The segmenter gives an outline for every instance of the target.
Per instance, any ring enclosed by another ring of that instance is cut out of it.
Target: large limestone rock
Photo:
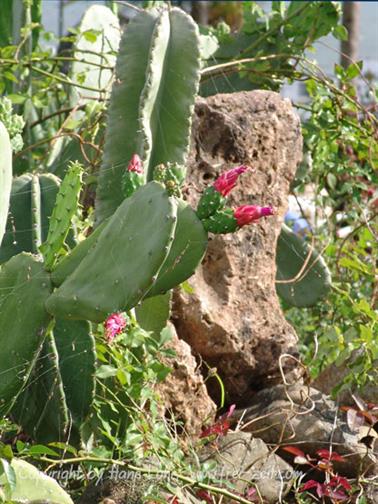
[[[224,382],[229,400],[241,404],[249,401],[250,394],[278,378],[278,358],[283,353],[296,354],[296,333],[283,316],[275,290],[275,255],[276,243],[286,209],[289,186],[301,158],[302,142],[299,119],[288,100],[284,100],[276,93],[265,91],[254,91],[219,95],[199,100],[196,105],[186,196],[194,206],[202,189],[213,182],[220,173],[239,164],[247,164],[254,169],[244,174],[241,181],[232,194],[231,202],[234,207],[244,204],[273,205],[276,215],[231,235],[211,236],[207,253],[203,262],[189,282],[193,289],[192,295],[178,290],[174,302],[174,321],[179,337],[185,339],[196,353],[202,357],[210,367],[216,367]],[[206,382],[213,397],[217,399],[218,383],[210,380]]]

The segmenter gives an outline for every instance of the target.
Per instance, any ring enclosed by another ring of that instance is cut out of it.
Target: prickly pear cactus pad
[[[151,289],[168,254],[172,243],[176,224],[177,205],[174,199],[170,198],[165,190],[159,183],[151,182],[141,188],[123,202],[103,229],[96,244],[88,253],[76,269],[48,299],[46,304],[47,310],[58,318],[85,319],[100,323],[111,313],[130,309],[136,305]]]
[[[168,256],[161,269],[156,282],[148,293],[148,296],[153,296],[164,293],[181,283],[192,275],[195,269],[201,261],[206,251],[207,245],[207,234],[201,222],[192,208],[182,200],[178,200],[177,223],[174,239]]]
[[[172,292],[170,291],[165,294],[152,297],[145,299],[141,304],[137,306],[135,312],[138,323],[145,331],[150,331],[158,338],[162,330],[166,327],[168,319],[170,318],[171,306],[171,296]]]
[[[86,418],[93,400],[95,385],[94,372],[95,374],[95,343],[94,338],[90,330],[90,324],[86,321],[79,321],[57,320],[53,332],[55,342],[58,354],[59,364],[59,368],[67,404],[73,419],[74,424],[79,426]]]
[[[7,219],[10,195],[12,183],[12,153],[11,144],[8,132],[2,122],[0,120],[0,247],[5,230]]]
[[[102,230],[105,226],[108,220],[106,220],[99,226],[85,239],[78,244],[71,252],[58,262],[51,275],[52,282],[56,286],[60,286],[63,282],[78,266],[87,254],[88,254],[89,250],[95,246]]]
[[[13,401],[21,391],[39,353],[44,337],[45,330],[49,322],[50,318],[44,307],[45,301],[50,294],[51,290],[49,275],[44,271],[43,264],[36,257],[26,253],[22,253],[10,259],[6,264],[1,266],[0,275],[0,342],[1,346],[0,359],[0,415],[8,411]]]
[[[299,307],[311,306],[315,304],[328,293],[331,285],[331,277],[330,272],[322,256],[314,249],[311,253],[309,244],[299,237],[285,225],[283,225],[277,244],[277,254],[276,258],[277,266],[277,279],[276,288],[279,295],[285,301],[291,305]],[[310,251],[310,258],[307,257]],[[283,281],[288,283],[281,283]]]
[[[50,331],[45,340],[42,351],[39,355],[25,388],[19,396],[12,409],[12,416],[28,435],[44,443],[56,441],[64,441],[69,429],[69,415],[59,367],[58,355],[53,335]]]
[[[39,175],[25,174],[13,179],[10,200],[10,205],[7,223],[6,230],[0,250],[0,263],[4,262],[13,256],[23,251],[28,252],[35,251],[36,244],[35,240],[40,241],[46,240],[49,227],[49,219],[53,210],[60,183],[60,179],[52,174],[43,174]]]
[[[198,28],[192,19],[180,9],[173,8],[139,12],[128,24],[121,42],[116,67],[116,81],[113,87],[109,108],[103,162],[101,167],[97,191],[96,212],[97,225],[111,215],[124,199],[122,187],[122,176],[132,155],[139,154],[142,158],[146,180],[153,180],[153,168],[161,163],[170,162],[184,164],[187,156],[192,112],[199,83],[200,69]],[[184,170],[180,174],[180,182],[184,177]]]

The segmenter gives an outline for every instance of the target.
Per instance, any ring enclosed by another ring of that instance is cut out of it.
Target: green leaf
[[[15,472],[9,461],[3,458],[0,459],[0,460],[4,475],[5,475],[6,480],[6,484],[10,492],[13,492],[16,487],[16,477]]]
[[[6,96],[11,100],[13,104],[22,104],[26,101],[27,97],[26,95],[16,94],[10,94]]]
[[[346,74],[348,79],[353,79],[358,76],[360,75],[363,66],[363,62],[362,61],[358,61],[360,62],[352,63],[346,70]]]
[[[169,290],[166,294],[152,297],[144,300],[141,305],[136,307],[136,317],[139,324],[144,330],[153,332],[157,337],[161,332],[164,327],[165,327],[170,316],[170,311],[171,293]]]
[[[327,176],[327,182],[330,188],[333,190],[336,188],[337,182],[337,177],[332,173],[328,173]]]
[[[348,31],[346,27],[342,25],[335,26],[332,32],[335,38],[336,38],[339,40],[345,41],[348,40],[348,35],[349,37]]]
[[[96,377],[102,379],[108,378],[114,376],[116,376],[118,371],[115,367],[108,365],[101,365],[96,371]]]
[[[59,453],[53,450],[47,446],[41,444],[37,444],[32,446],[31,446],[28,452],[31,455],[50,455],[55,457],[59,457]]]
[[[86,30],[88,31],[84,31],[82,34],[87,41],[92,43],[96,42],[98,35],[98,34],[96,31],[92,30]]]

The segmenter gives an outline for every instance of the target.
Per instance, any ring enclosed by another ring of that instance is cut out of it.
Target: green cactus
[[[171,302],[171,292],[167,292],[166,294],[156,296],[143,300],[143,302],[137,306],[135,310],[137,322],[144,330],[152,332],[157,339],[161,332],[166,326],[170,316]]]
[[[311,251],[309,244],[299,237],[285,225],[283,225],[277,244],[277,248],[276,263],[277,263],[276,288],[279,295],[282,299],[290,305],[301,307],[311,306],[315,304],[326,295],[330,288],[331,284],[331,276],[327,266],[322,256],[314,250]],[[306,260],[309,259],[306,266],[304,266]],[[300,273],[298,279],[294,278]],[[283,281],[288,283],[279,283]]]
[[[2,122],[6,129],[8,133],[12,150],[14,153],[18,152],[22,149],[23,145],[22,131],[23,131],[25,123],[23,117],[19,115],[13,113],[13,108],[11,100],[5,96],[0,97],[0,122]]]
[[[201,220],[207,219],[225,206],[226,198],[212,186],[205,189],[200,199],[196,213]]]
[[[44,339],[44,334],[50,318],[45,309],[44,304],[51,291],[49,275],[44,271],[43,263],[29,253],[21,253],[11,259],[0,268],[0,319],[1,335],[0,339],[2,347],[0,354],[0,416],[8,411],[24,386],[38,356]]]
[[[181,10],[174,8],[169,10],[164,9],[139,12],[129,23],[121,42],[116,68],[117,83],[113,87],[109,108],[103,162],[101,167],[97,192],[96,211],[96,223],[98,224],[113,214],[124,198],[121,181],[127,163],[135,152],[140,155],[144,164],[145,176],[148,181],[152,180],[154,167],[161,163],[171,162],[184,165],[188,150],[191,119],[195,96],[198,89],[200,71],[197,27],[190,17]],[[177,175],[181,183],[184,177],[184,168]]]
[[[38,357],[28,381],[25,387],[12,408],[12,415],[15,419],[32,438],[44,443],[55,441],[64,441],[68,432],[70,425],[70,420],[59,365],[59,359],[53,335],[50,331],[46,336],[42,350]]]
[[[59,485],[54,479],[41,472],[33,465],[21,459],[13,458],[10,464],[15,476],[15,487],[9,489],[5,488],[5,498],[15,504],[32,504],[36,502],[54,504],[73,504],[72,500],[69,496]],[[1,496],[1,487],[0,489],[0,498]]]
[[[61,375],[67,406],[74,424],[79,428],[88,416],[94,396],[95,384],[94,376],[96,355],[94,338],[90,330],[90,324],[86,321],[79,321],[57,320],[53,332],[55,342],[58,354],[60,375]]]
[[[68,254],[62,258],[54,268],[51,275],[51,280],[56,287],[59,287],[68,276],[74,272],[81,262],[86,256],[90,250],[90,249],[94,247],[101,233],[109,219],[107,219],[90,234],[87,238],[82,241]]]
[[[154,283],[161,267],[169,252],[176,224],[177,207],[175,201],[169,197],[164,188],[156,182],[152,182],[142,187],[120,206],[103,229],[96,243],[76,269],[49,298],[46,304],[47,310],[59,318],[86,319],[96,322],[102,322],[110,312],[131,309],[144,297]]]
[[[6,226],[10,196],[12,184],[12,150],[9,135],[3,123],[0,120],[0,198],[0,247],[3,239]]]
[[[49,218],[53,210],[57,193],[59,188],[60,180],[52,174],[43,174],[39,175],[25,174],[21,176],[13,179],[10,200],[10,205],[7,223],[6,230],[0,250],[0,263],[3,263],[13,256],[23,251],[28,252],[32,252],[37,250],[39,246],[47,237],[49,225]]]
[[[95,356],[94,339],[90,331],[89,323],[85,321],[75,321],[57,320],[54,327],[47,336],[42,350],[34,367],[25,389],[20,395],[12,409],[12,415],[28,434],[41,442],[47,442],[65,439],[69,432],[71,439],[77,438],[82,424],[88,416],[94,395],[95,382],[94,378],[95,366]]]
[[[207,247],[207,235],[201,222],[192,208],[184,202],[179,199],[178,203],[177,220],[177,224],[173,243],[168,256],[161,269],[156,282],[147,293],[148,297],[155,296],[166,292],[184,281],[191,276],[203,257]]]
[[[133,171],[127,171],[127,169],[123,175],[122,180],[123,194],[125,198],[129,197],[140,187],[144,184],[144,174]]]
[[[56,202],[51,216],[47,240],[39,248],[45,259],[45,266],[48,271],[52,269],[63,246],[71,225],[71,221],[77,210],[79,202],[79,197],[82,185],[82,178],[83,168],[78,162],[74,162],[70,166],[63,180],[56,198]]]
[[[217,234],[222,234],[235,232],[238,228],[237,220],[235,219],[233,210],[229,208],[224,209],[226,210],[219,211],[207,218],[201,221],[205,230]]]
[[[176,163],[168,163],[164,164],[162,163],[154,168],[153,175],[153,179],[163,184],[166,188],[169,195],[179,198],[182,197],[180,187],[180,180],[177,175],[178,175],[185,169],[181,166]]]

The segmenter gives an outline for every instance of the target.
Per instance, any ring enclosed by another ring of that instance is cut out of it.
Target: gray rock
[[[328,450],[332,445],[332,450],[346,457],[344,462],[334,462],[335,468],[340,474],[350,477],[354,477],[362,472],[366,474],[373,474],[378,473],[377,457],[378,453],[378,444],[374,441],[371,449],[361,442],[361,436],[357,433],[350,430],[345,420],[345,413],[339,410],[337,404],[328,397],[317,390],[303,385],[297,384],[286,387],[279,385],[258,392],[249,407],[245,410],[239,410],[234,413],[235,418],[243,418],[243,429],[254,434],[269,444],[278,445],[294,445],[311,456],[315,456],[316,451],[323,448]]]
[[[280,457],[270,452],[266,444],[261,439],[255,438],[249,433],[241,431],[237,432],[229,432],[226,436],[219,438],[215,449],[211,444],[200,456],[201,462],[212,460],[217,462],[215,472],[218,477],[232,481],[237,492],[244,494],[249,487],[256,486],[257,490],[264,502],[273,503],[279,502],[290,490],[294,478],[293,468]]]

